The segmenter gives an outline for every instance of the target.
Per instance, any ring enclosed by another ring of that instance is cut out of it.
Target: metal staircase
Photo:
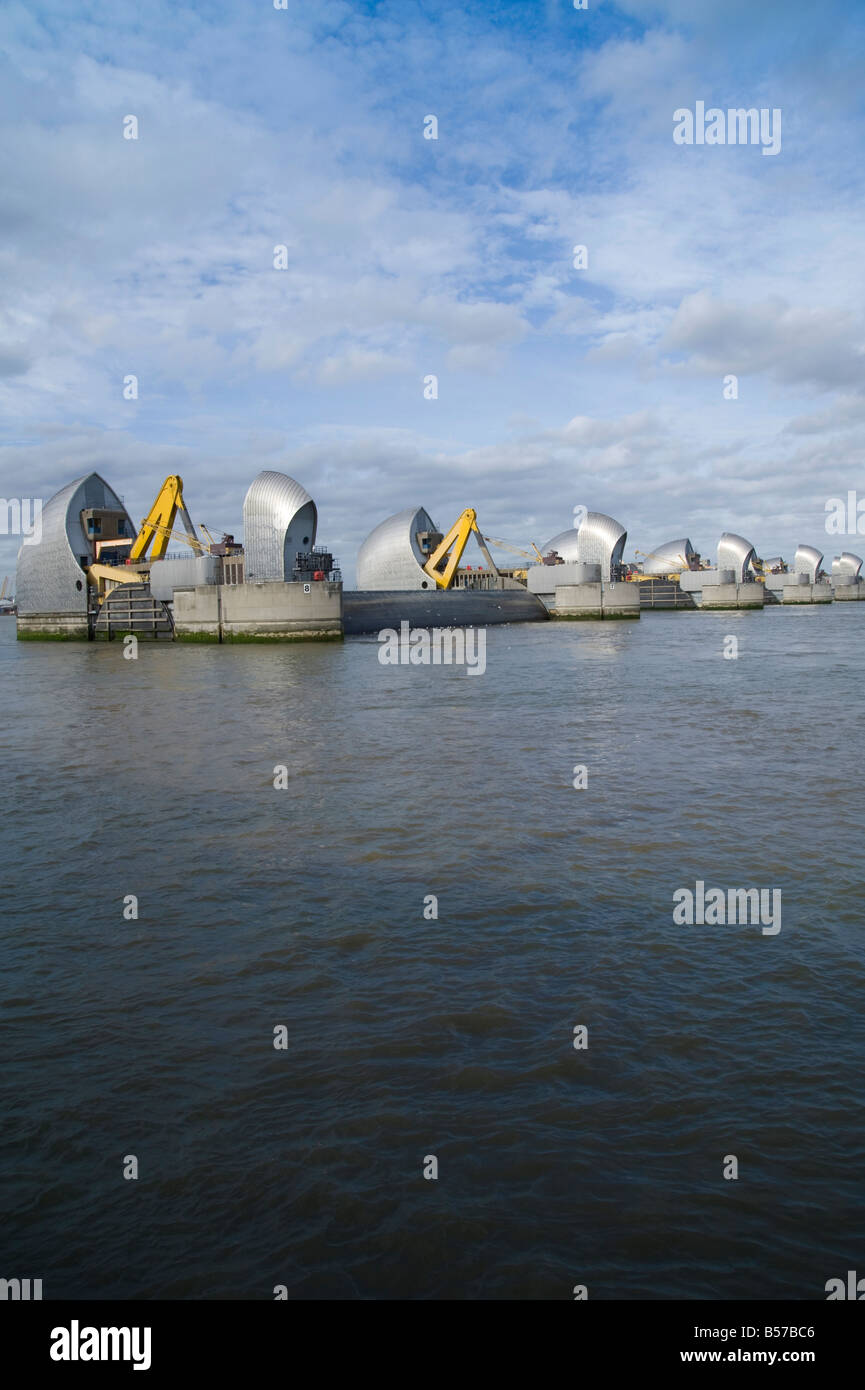
[[[174,640],[174,628],[171,614],[164,603],[153,597],[147,584],[124,584],[117,585],[105,598],[97,614],[93,629],[93,638],[111,641],[130,632],[141,639],[154,640]]]

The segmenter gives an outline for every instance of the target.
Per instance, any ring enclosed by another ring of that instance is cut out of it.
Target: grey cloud
[[[0,377],[11,377],[25,375],[32,365],[32,356],[22,348],[0,346]]]
[[[661,342],[662,350],[686,352],[697,371],[718,374],[764,373],[781,382],[804,385],[821,390],[834,390],[860,382],[863,374],[862,319],[843,309],[792,306],[780,297],[771,296],[757,304],[733,303],[702,291],[684,298]]]

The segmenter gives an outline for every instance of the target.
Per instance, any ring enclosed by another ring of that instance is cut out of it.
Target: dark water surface
[[[640,622],[489,628],[486,671],[380,666],[374,639],[278,648],[147,647],[127,662],[119,645],[15,644],[14,620],[0,619],[3,786],[0,1198],[0,1277],[42,1277],[45,1298],[270,1298],[279,1283],[295,1298],[566,1298],[582,1282],[592,1298],[823,1298],[826,1279],[865,1268],[865,1055],[861,717],[865,604],[749,613],[646,614]],[[695,884],[782,889],[783,930],[772,938],[755,926],[674,926],[672,894]],[[739,660],[722,658],[725,635],[740,637]],[[126,894],[139,896],[139,920],[122,919]],[[574,764],[588,765],[588,790],[572,788]],[[724,1155],[738,1156],[739,1180],[723,1180]],[[289,790],[273,789],[273,768],[288,765]],[[589,1027],[589,1049],[573,1049],[574,1025]],[[426,894],[438,895],[439,920],[423,919]],[[438,1181],[423,1179],[424,1156],[438,1156]],[[128,1154],[139,1158],[138,1181],[122,1178]],[[273,1049],[276,1026],[288,1028],[288,1050]]]

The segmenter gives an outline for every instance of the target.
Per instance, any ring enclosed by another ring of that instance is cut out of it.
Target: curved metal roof
[[[554,551],[567,563],[577,562],[579,558],[578,541],[579,530],[571,528],[558,534],[541,547],[542,554],[547,555]]]
[[[740,535],[724,532],[719,540],[717,550],[717,568],[733,570],[736,583],[743,583],[755,570],[756,553],[752,544]]]
[[[566,563],[576,562],[601,564],[602,578],[610,580],[615,566],[621,564],[627,532],[614,518],[602,513],[588,512],[579,528],[574,528],[561,532],[542,547],[542,555],[555,550]]]
[[[438,530],[424,507],[410,507],[385,519],[367,536],[358,553],[356,570],[358,590],[401,590],[436,589],[436,583],[423,569],[426,557],[417,540],[417,532]]]
[[[796,550],[793,569],[795,573],[808,575],[812,583],[816,581],[816,577],[823,560],[823,553],[813,546],[807,545],[799,545]]]
[[[18,554],[16,578],[16,603],[21,616],[56,614],[86,614],[88,601],[86,575],[83,566],[91,564],[92,546],[81,523],[81,511],[90,507],[121,511],[126,516],[130,535],[134,536],[136,531],[120,499],[100,475],[94,472],[79,478],[58,491],[42,508],[41,541],[37,544],[23,543]]]
[[[832,575],[851,575],[859,578],[863,563],[863,559],[851,552],[844,552],[839,556],[832,559]]]
[[[682,538],[661,544],[642,560],[640,567],[645,575],[666,575],[689,568],[691,559],[696,553],[689,538]]]
[[[245,578],[247,582],[284,581],[292,576],[296,553],[310,550],[315,542],[317,527],[317,510],[313,499],[297,481],[285,474],[265,469],[258,474],[249,487],[243,503]]]

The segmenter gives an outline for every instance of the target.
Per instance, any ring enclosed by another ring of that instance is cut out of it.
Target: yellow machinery
[[[477,525],[475,508],[469,508],[464,511],[445,536],[423,566],[425,572],[431,576],[439,587],[446,590],[450,588],[467,543],[471,535],[475,535],[479,547],[494,575],[498,576],[498,570],[486,546],[484,538]],[[439,568],[444,562],[444,569]]]
[[[162,558],[170,540],[175,539],[180,539],[190,546],[197,556],[208,553],[207,547],[200,541],[195,533],[181,532],[168,526],[150,521],[149,525],[156,534],[157,538],[161,543],[161,553],[157,556],[155,544],[151,560]],[[133,555],[130,551],[130,561]]]
[[[100,602],[108,591],[105,586],[107,580],[113,588],[116,584],[128,583],[141,583],[148,576],[140,571],[135,569],[97,563],[89,565],[87,572],[88,582],[98,588]]]
[[[639,573],[634,573],[627,575],[627,579],[633,582],[647,582],[654,579],[666,578],[678,582],[681,571],[674,571],[664,576],[658,575],[647,575]],[[641,556],[645,559],[654,558],[654,552],[644,552],[635,548],[635,558]],[[681,570],[689,570],[689,565],[685,556],[680,555],[675,558],[681,562]]]
[[[147,580],[150,566],[145,552],[151,547],[150,561],[162,559],[173,536],[183,540],[199,555],[207,553],[204,544],[199,540],[184,501],[182,480],[177,474],[166,478],[131,547],[128,567],[95,563],[90,565],[87,571],[89,582],[97,586],[100,600],[106,595],[106,584],[139,583]],[[173,524],[179,511],[186,533],[173,530]]]
[[[755,582],[765,585],[767,581],[768,573],[772,573],[766,571],[764,561],[760,558],[755,558],[753,569],[753,578]]]
[[[534,554],[510,542],[497,538],[485,536],[486,543],[497,546],[529,559],[543,563],[543,556],[534,542],[530,542]],[[515,577],[525,581],[527,577],[527,569],[515,569],[513,572]]]
[[[197,536],[184,501],[182,480],[177,474],[166,478],[160,491],[133,544],[130,554],[130,563],[142,561],[152,541],[151,560],[158,560],[164,557],[171,536],[173,524],[179,511],[185,528],[187,541],[197,553],[204,553],[204,548]]]
[[[229,555],[236,555],[242,552],[243,546],[235,541],[232,533],[222,532],[221,541],[217,543],[209,529],[202,521],[199,528],[207,537],[211,554],[216,556]]]

